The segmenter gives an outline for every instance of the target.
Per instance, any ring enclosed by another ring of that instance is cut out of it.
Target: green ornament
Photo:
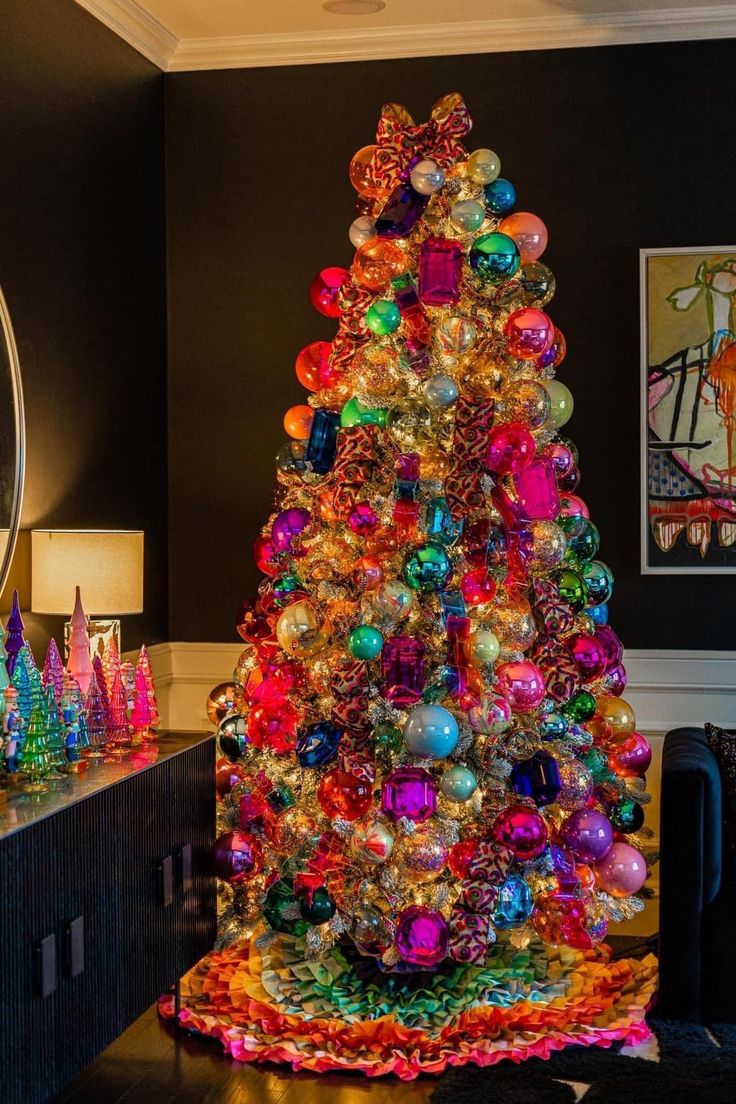
[[[568,702],[562,707],[562,712],[576,723],[583,723],[588,720],[594,715],[596,706],[596,700],[593,694],[585,690],[580,690],[570,698]]]
[[[599,747],[591,747],[580,756],[582,763],[586,766],[595,782],[600,783],[609,777],[611,773],[608,764],[607,756]]]
[[[452,562],[446,551],[441,545],[431,542],[414,550],[406,559],[403,569],[403,576],[410,588],[425,593],[434,592],[443,588],[452,574]]]
[[[266,921],[274,930],[298,936],[304,935],[309,927],[309,923],[301,916],[301,903],[294,893],[291,886],[286,882],[281,880],[274,883],[268,890],[263,908],[263,915]]]
[[[609,811],[609,819],[613,827],[617,830],[627,834],[638,831],[644,823],[644,811],[641,805],[634,801],[626,799],[615,804]]]
[[[373,660],[380,654],[383,643],[383,635],[371,625],[362,624],[353,629],[349,635],[347,641],[348,650],[355,659],[364,660]]]
[[[471,268],[484,283],[496,284],[513,277],[519,268],[520,262],[519,250],[514,240],[501,232],[494,232],[478,236],[470,249],[469,258]]]
[[[343,407],[341,413],[341,427],[348,427],[356,425],[376,424],[383,427],[386,423],[388,412],[387,408],[370,408],[362,406],[354,396]]]
[[[303,589],[303,583],[293,571],[282,575],[274,579],[272,585],[272,589],[277,607],[282,607],[288,604],[293,593]]]
[[[380,724],[373,729],[372,736],[374,746],[377,752],[385,751],[390,753],[399,751],[403,745],[403,736],[401,731],[396,726],[389,724]]]
[[[268,793],[266,799],[270,807],[278,814],[295,805],[296,799],[293,790],[286,783],[281,783]]]
[[[29,722],[25,737],[17,757],[18,769],[27,776],[28,781],[25,787],[27,792],[42,793],[49,789],[48,784],[43,780],[52,770],[52,756],[48,749],[43,705],[39,703],[32,708]]]
[[[399,327],[401,320],[401,313],[396,303],[390,300],[377,300],[367,311],[365,317],[365,326],[378,336],[385,336],[391,334]]]
[[[598,552],[600,545],[600,535],[598,529],[589,519],[583,518],[578,532],[574,535],[569,535],[567,548],[565,557],[568,561],[586,563],[594,559]]]
[[[311,902],[304,898],[301,903],[301,916],[311,924],[317,925],[325,923],[333,917],[336,911],[335,903],[324,887],[318,887],[312,894]]]
[[[574,612],[580,612],[585,606],[588,599],[588,589],[584,578],[580,573],[570,568],[562,568],[553,573],[552,578],[557,587],[561,599],[573,608]]]
[[[599,561],[594,560],[585,564],[582,570],[589,596],[588,604],[595,606],[610,601],[613,589],[613,574],[608,566]]]

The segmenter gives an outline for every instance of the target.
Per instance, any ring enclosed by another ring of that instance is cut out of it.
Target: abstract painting
[[[640,250],[642,333],[642,573],[726,573],[736,571],[736,246]]]

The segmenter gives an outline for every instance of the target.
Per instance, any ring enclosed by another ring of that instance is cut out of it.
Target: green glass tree
[[[47,736],[47,744],[51,759],[51,766],[57,772],[65,770],[67,765],[63,727],[60,719],[58,706],[53,685],[49,685],[45,691],[45,701]]]
[[[29,672],[24,654],[21,650],[18,655],[11,680],[12,685],[17,691],[17,710],[24,729],[30,721],[31,705],[31,692]]]
[[[18,766],[27,779],[23,789],[29,793],[44,793],[50,788],[46,779],[51,769],[51,756],[48,747],[45,718],[42,697],[35,697],[23,745],[18,756]]]

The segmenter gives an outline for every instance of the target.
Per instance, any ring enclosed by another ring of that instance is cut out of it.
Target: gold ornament
[[[413,833],[405,835],[394,848],[393,860],[401,876],[414,884],[420,884],[432,881],[439,877],[446,865],[449,851],[442,837],[431,827],[423,826],[417,828]]]
[[[567,545],[566,535],[559,525],[550,520],[538,520],[530,523],[528,528],[531,536],[531,546],[530,551],[526,558],[527,567],[536,572],[547,572],[560,564],[564,557]]]
[[[537,632],[531,605],[521,596],[508,599],[504,604],[491,610],[489,617],[489,625],[503,651],[526,651],[535,640]]]
[[[479,400],[499,397],[504,383],[506,373],[503,361],[491,352],[487,344],[474,349],[470,356],[464,360],[458,369],[457,376],[458,385],[463,393],[474,399]]]
[[[309,843],[319,833],[314,819],[297,806],[293,806],[283,812],[278,819],[275,830],[275,842],[279,850],[285,854],[292,854],[297,850]]]
[[[238,697],[238,688],[233,682],[227,682],[216,685],[210,692],[206,701],[206,710],[210,721],[214,726],[218,726],[225,716],[236,708]]]
[[[511,382],[505,387],[501,396],[504,404],[505,420],[509,422],[518,422],[531,429],[539,428],[548,419],[551,405],[548,392],[542,385],[533,380],[525,378]]]
[[[300,601],[288,606],[279,617],[276,627],[276,636],[281,647],[288,655],[299,658],[310,656],[321,650],[327,642],[325,627],[321,626],[314,610],[308,602]]]
[[[370,343],[358,350],[351,364],[355,392],[381,399],[389,397],[393,398],[405,391],[406,387],[403,371],[405,367],[405,359],[395,346],[388,344],[376,344]]]
[[[444,480],[448,473],[450,465],[449,458],[441,447],[435,444],[425,444],[421,451],[421,472],[423,479]]]
[[[424,403],[406,399],[398,403],[391,408],[388,416],[387,427],[394,440],[402,449],[413,450],[430,440],[430,436],[432,421],[431,413]]]

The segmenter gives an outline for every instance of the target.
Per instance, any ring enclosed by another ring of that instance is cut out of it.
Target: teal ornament
[[[541,739],[548,740],[556,740],[564,738],[568,730],[568,721],[566,717],[558,713],[550,712],[542,717],[538,724],[538,732]]]
[[[359,403],[357,398],[353,397],[343,406],[340,417],[340,424],[342,428],[358,425],[376,424],[380,426],[385,426],[388,412],[386,408],[368,408]]]
[[[298,936],[306,934],[310,923],[301,916],[301,903],[287,882],[279,880],[269,888],[263,907],[263,916],[270,927],[277,931]]]
[[[444,409],[456,402],[459,392],[457,385],[448,375],[440,374],[427,379],[422,387],[422,395],[427,406],[432,409]]]
[[[314,925],[322,924],[330,920],[336,912],[336,904],[324,887],[318,887],[312,892],[310,901],[309,896],[303,897],[301,903],[301,915],[303,919]]]
[[[513,277],[520,267],[520,256],[518,248],[512,238],[500,232],[493,232],[482,235],[476,239],[470,250],[469,257],[470,265],[475,274],[485,283],[496,284]]]
[[[454,751],[459,739],[459,731],[457,722],[452,714],[442,706],[431,704],[421,704],[411,710],[404,725],[403,734],[405,745],[412,754],[420,758],[444,759]]]
[[[567,561],[586,563],[594,559],[600,549],[600,535],[596,525],[587,518],[583,518],[577,534],[569,537],[565,557]]]
[[[444,548],[438,543],[431,542],[412,551],[405,561],[403,569],[404,579],[411,589],[425,593],[434,592],[442,589],[449,580],[452,574],[452,562]]]
[[[378,336],[385,336],[391,334],[399,327],[401,320],[400,310],[396,303],[391,300],[378,300],[368,309],[365,315],[365,326]]]
[[[467,801],[473,794],[477,788],[477,779],[471,770],[462,766],[454,766],[443,773],[440,782],[440,791],[450,802],[461,803]]]
[[[599,783],[607,779],[611,775],[606,754],[599,748],[594,746],[583,752],[579,757],[581,761],[588,770],[595,783]]]
[[[510,181],[501,177],[484,186],[484,200],[487,211],[491,214],[497,216],[502,216],[508,213],[513,207],[516,201],[516,189]]]
[[[498,898],[491,917],[492,923],[497,929],[504,930],[516,927],[524,923],[531,914],[533,906],[533,897],[531,889],[526,881],[521,875],[513,874],[508,876],[499,889]]]
[[[589,604],[593,606],[609,602],[613,589],[613,574],[608,566],[599,561],[594,560],[584,565],[582,572],[587,587]]]
[[[607,603],[605,603],[591,607],[586,611],[593,621],[595,625],[600,626],[606,625],[608,622],[609,611]]]
[[[626,799],[618,802],[609,809],[608,816],[613,828],[626,834],[638,831],[644,825],[644,811],[641,805],[632,800]]]
[[[364,660],[372,660],[380,654],[383,644],[383,635],[371,625],[361,624],[351,631],[347,640],[348,650],[355,659]]]
[[[277,815],[296,804],[296,799],[293,791],[290,786],[282,782],[277,785],[266,794],[266,799],[270,807]]]
[[[398,752],[401,748],[403,743],[403,737],[400,729],[393,725],[386,723],[375,726],[371,735],[374,747],[377,753],[384,751],[390,753]]]
[[[462,520],[454,521],[448,503],[444,497],[434,497],[427,503],[425,515],[425,529],[427,534],[433,542],[448,546],[454,544],[458,539],[462,531]]]

